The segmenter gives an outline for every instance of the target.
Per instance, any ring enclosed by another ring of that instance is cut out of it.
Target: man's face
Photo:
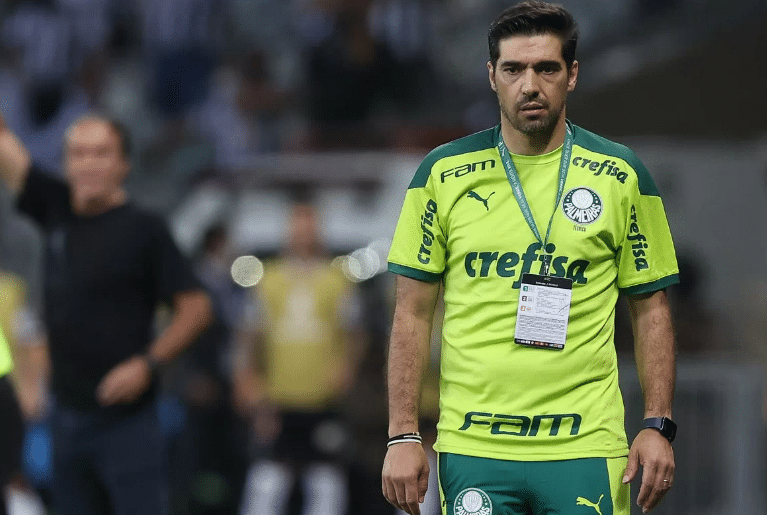
[[[488,67],[491,87],[497,94],[502,115],[517,131],[529,136],[549,133],[553,130],[563,113],[568,92],[574,90],[577,81],[578,63],[574,62],[569,73],[562,55],[562,42],[556,35],[550,34],[529,36],[515,36],[502,40],[499,45],[500,55],[495,67],[488,61]]]
[[[291,214],[290,227],[290,244],[293,251],[302,255],[308,255],[314,253],[319,237],[319,229],[315,211],[312,206],[299,204],[294,206]]]
[[[106,199],[121,187],[129,168],[129,164],[122,154],[120,138],[108,122],[97,119],[86,119],[76,124],[68,131],[65,143],[65,173],[73,194],[77,203],[83,205],[93,201],[100,201]]]

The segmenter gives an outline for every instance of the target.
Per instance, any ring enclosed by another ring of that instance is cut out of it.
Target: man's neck
[[[564,142],[566,131],[566,119],[563,111],[563,113],[552,131],[538,134],[530,135],[523,133],[512,127],[511,123],[502,116],[501,119],[501,132],[505,145],[511,153],[521,155],[528,155],[532,156],[545,154],[559,148]]]
[[[127,193],[124,189],[120,189],[105,199],[92,199],[80,202],[76,199],[72,199],[73,210],[76,215],[84,217],[92,217],[100,215],[124,205],[128,201]]]

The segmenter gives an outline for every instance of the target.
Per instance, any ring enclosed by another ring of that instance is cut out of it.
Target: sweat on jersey
[[[512,156],[541,236],[555,212],[547,251],[552,255],[550,274],[573,280],[572,301],[565,347],[562,351],[516,345],[513,340],[522,274],[540,273],[544,255],[513,194],[497,149],[500,126],[451,142],[432,151],[421,163],[407,191],[389,256],[389,271],[423,281],[444,281],[445,316],[442,339],[439,435],[435,450],[480,457],[519,460],[553,460],[586,457],[617,457],[627,455],[623,402],[618,385],[617,358],[613,340],[615,308],[619,292],[630,295],[653,292],[678,282],[678,270],[671,235],[660,196],[649,173],[631,150],[571,124],[574,142],[561,202],[554,206],[562,147],[542,156]]]

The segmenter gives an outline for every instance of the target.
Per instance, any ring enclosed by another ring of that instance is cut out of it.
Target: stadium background
[[[296,187],[313,189],[325,243],[351,279],[359,283],[368,345],[360,377],[345,410],[353,436],[347,454],[352,514],[391,513],[380,496],[379,470],[386,428],[382,371],[392,297],[392,279],[384,273],[386,252],[405,188],[419,160],[436,145],[497,123],[497,102],[487,86],[485,36],[488,22],[510,2],[491,0],[69,0],[6,0],[0,4],[0,110],[36,159],[58,170],[63,130],[79,115],[95,107],[126,121],[136,141],[130,189],[136,201],[167,216],[177,240],[192,259],[199,259],[206,231],[221,224],[231,239],[225,259],[251,255],[261,259],[276,254],[283,243],[290,195]],[[652,172],[663,195],[682,268],[682,284],[672,291],[680,353],[675,415],[680,427],[676,486],[656,511],[660,514],[766,513],[767,467],[764,377],[767,361],[767,63],[767,4],[762,0],[563,0],[582,27],[578,55],[581,66],[578,89],[570,98],[568,115],[578,125],[630,145]],[[167,376],[164,414],[174,472],[176,512],[213,513],[229,492],[227,482],[200,475],[178,450],[184,438],[185,376],[189,369],[183,361]],[[26,277],[34,306],[39,300],[39,244],[30,225],[13,213],[6,195],[2,196],[0,267]],[[621,354],[629,434],[634,436],[641,414],[641,399],[631,361],[630,328],[622,305],[616,343]],[[44,419],[31,421],[26,460],[31,482],[44,492],[48,481]],[[245,260],[235,276],[247,285],[258,281],[258,260]]]

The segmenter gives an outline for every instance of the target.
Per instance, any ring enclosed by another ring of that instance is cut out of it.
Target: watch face
[[[661,434],[671,442],[675,439],[677,429],[677,425],[670,419],[666,417],[653,417],[645,419],[644,423],[644,427],[657,429]]]
[[[661,431],[664,436],[670,440],[668,441],[673,441],[676,435],[677,430],[677,426],[671,419],[664,417],[662,420],[662,426]]]

